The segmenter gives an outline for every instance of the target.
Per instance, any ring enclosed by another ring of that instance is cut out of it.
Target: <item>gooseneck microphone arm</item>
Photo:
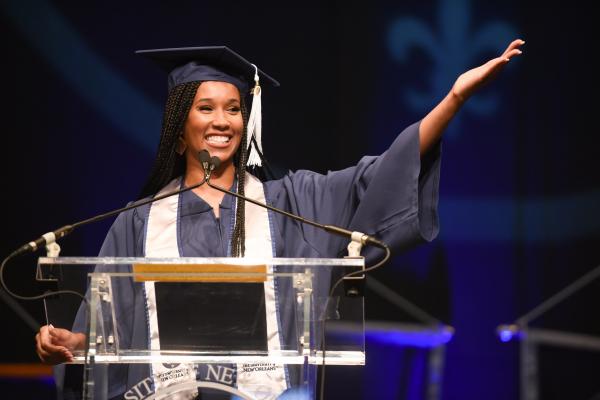
[[[80,293],[64,290],[46,293],[41,295],[33,296],[21,296],[11,291],[6,284],[4,280],[4,269],[9,260],[17,256],[30,252],[34,252],[43,246],[47,246],[54,243],[59,239],[69,234],[79,227],[108,218],[123,212],[175,195],[194,189],[202,185],[207,181],[205,177],[201,182],[184,188],[172,191],[147,199],[135,202],[127,206],[86,219],[72,224],[66,225],[53,231],[46,233],[39,238],[20,247],[5,258],[0,266],[0,284],[7,293],[14,298],[21,300],[38,300],[59,294],[73,294],[87,301]]]
[[[221,160],[217,157],[211,157],[207,151],[203,150],[199,155],[200,160],[202,161],[205,172],[205,181],[208,186],[223,193],[231,195],[237,198],[265,208],[298,221],[324,230],[328,232],[342,236],[351,239],[351,244],[348,248],[350,253],[352,244],[359,242],[363,245],[368,244],[381,248],[385,251],[385,255],[376,264],[366,268],[348,273],[339,278],[330,288],[327,303],[333,295],[336,289],[345,279],[370,272],[383,266],[391,256],[391,251],[388,245],[373,237],[359,232],[354,232],[337,226],[321,224],[288,212],[260,202],[218,186],[212,184],[210,180],[212,172],[219,167]],[[326,351],[325,338],[325,328],[326,320],[324,320],[321,332],[321,348],[322,354],[321,383],[319,399],[324,400],[325,370]],[[359,254],[360,248],[355,253]]]
[[[33,252],[37,250],[42,246],[51,244],[71,233],[76,228],[105,219],[118,214],[162,199],[194,189],[204,184],[206,180],[204,179],[200,182],[190,186],[147,199],[135,202],[127,206],[105,213],[68,225],[66,225],[56,230],[46,233],[39,238],[24,245],[23,245],[10,255],[14,257],[27,252]]]
[[[219,191],[233,196],[244,201],[248,202],[288,217],[300,222],[306,224],[319,228],[331,233],[343,236],[352,240],[360,241],[363,245],[370,244],[385,250],[388,246],[379,240],[369,235],[360,232],[352,231],[337,226],[318,223],[258,201],[239,194],[218,186],[214,185],[210,182],[211,175],[214,170],[218,168],[221,162],[218,157],[210,157],[208,151],[204,150],[200,152],[199,157],[203,164],[205,172],[205,181],[208,186]]]

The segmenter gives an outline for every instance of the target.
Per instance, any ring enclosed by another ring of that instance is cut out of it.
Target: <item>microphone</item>
[[[194,189],[204,184],[207,180],[207,171],[209,171],[208,177],[212,171],[209,166],[210,162],[210,156],[203,161],[202,152],[200,154],[200,161],[204,164],[206,161],[205,176],[199,183],[147,199],[138,201],[133,203],[128,206],[104,213],[60,228],[42,235],[41,237],[20,247],[10,255],[13,257],[30,252],[35,252],[41,247],[50,245],[54,243],[59,239],[64,237],[72,232],[75,228],[99,221],[120,213],[175,195]]]
[[[211,173],[214,169],[218,169],[221,163],[221,160],[216,156],[214,156],[210,158],[210,166],[209,166]],[[205,151],[208,153],[206,150]]]
[[[219,191],[230,195],[288,217],[300,222],[306,224],[322,229],[328,232],[349,238],[353,242],[359,242],[363,245],[372,245],[384,249],[389,249],[386,244],[372,236],[359,232],[346,229],[333,225],[320,224],[316,222],[260,202],[218,186],[211,184],[210,179],[212,172],[220,166],[221,160],[215,156],[211,157],[207,150],[202,150],[199,155],[200,160],[206,160],[207,166],[205,167],[205,181],[208,186]]]
[[[212,167],[210,164],[211,160],[208,151],[206,155],[200,154],[200,160],[205,170],[205,177],[199,183],[144,200],[140,200],[124,207],[111,211],[68,225],[62,227],[43,235],[39,238],[28,243],[20,247],[4,259],[0,265],[0,286],[12,297],[22,300],[33,300],[44,299],[51,296],[59,294],[72,294],[82,298],[83,302],[88,302],[81,294],[73,291],[67,290],[56,291],[40,295],[32,296],[21,296],[11,291],[7,286],[4,280],[4,269],[9,260],[17,256],[27,253],[36,251],[43,246],[51,245],[61,238],[69,234],[79,227],[102,220],[117,214],[175,195],[194,189],[204,184],[212,171],[218,163],[212,161]]]
[[[361,232],[353,231],[332,225],[321,224],[316,222],[260,202],[218,186],[214,185],[210,182],[212,171],[220,166],[221,160],[217,157],[211,157],[206,150],[203,150],[204,155],[200,155],[201,159],[206,159],[208,164],[208,169],[205,168],[205,179],[208,186],[219,191],[275,212],[293,219],[302,223],[307,224],[344,237],[351,239],[348,249],[351,256],[360,255],[360,247],[363,245],[373,245],[382,249],[385,251],[385,256],[378,262],[374,265],[367,268],[356,270],[345,274],[334,282],[329,291],[329,296],[325,308],[337,287],[343,282],[346,295],[351,297],[362,296],[364,292],[364,278],[366,273],[374,270],[385,264],[391,255],[391,250],[385,243],[371,236]],[[321,386],[320,399],[324,398],[323,393],[325,381],[325,368],[326,352],[325,325],[328,320],[324,320],[321,332],[321,349],[322,353]]]
[[[200,161],[205,173],[204,180],[207,181],[210,176],[211,171],[209,171],[209,165],[211,161],[211,158],[209,153],[207,150],[203,150],[199,152],[199,161]]]
[[[67,235],[73,231],[74,227],[73,225],[66,225],[58,229],[47,233],[43,235],[39,238],[28,243],[22,246],[16,250],[14,256],[19,255],[28,252],[35,252],[39,248],[45,245],[49,245],[55,243],[57,239],[59,239]]]
[[[74,229],[87,224],[99,221],[128,210],[135,208],[178,194],[194,189],[202,185],[210,179],[210,175],[214,169],[218,168],[221,162],[217,156],[211,157],[208,151],[202,150],[199,154],[199,159],[205,172],[205,176],[201,182],[185,188],[166,193],[162,195],[141,201],[135,202],[128,206],[121,208],[80,221],[73,224],[67,225],[45,234],[35,240],[29,242],[18,248],[12,255],[14,257],[25,253],[37,251],[41,247],[53,244],[53,243],[71,233]]]

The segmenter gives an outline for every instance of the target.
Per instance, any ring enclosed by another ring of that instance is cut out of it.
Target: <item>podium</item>
[[[86,287],[86,301],[78,306],[71,296],[61,295],[46,302],[48,324],[86,334],[85,348],[74,351],[74,364],[83,364],[82,391],[84,399],[108,399],[118,395],[130,399],[240,398],[244,399],[315,398],[317,369],[319,365],[365,365],[365,354],[363,297],[347,297],[340,293],[329,296],[331,284],[344,274],[364,268],[364,258],[267,258],[139,258],[47,257],[38,259],[37,280],[47,285],[54,285],[63,291]]]

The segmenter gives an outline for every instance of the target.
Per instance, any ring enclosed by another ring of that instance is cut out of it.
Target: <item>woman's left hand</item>
[[[496,75],[509,61],[513,57],[520,55],[522,53],[519,48],[525,43],[522,39],[517,39],[512,42],[501,56],[493,59],[478,67],[470,70],[459,76],[448,95],[431,111],[423,118],[419,127],[420,145],[420,152],[421,156],[428,152],[440,139],[445,129],[450,121],[459,110],[464,102],[477,90]]]
[[[520,39],[515,39],[508,47],[501,56],[493,59],[480,66],[470,70],[459,76],[452,89],[452,93],[463,103],[477,90],[492,79],[510,60],[513,57],[520,55],[523,52],[519,49],[525,42]]]

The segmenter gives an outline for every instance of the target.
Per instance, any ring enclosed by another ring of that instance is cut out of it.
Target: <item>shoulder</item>
[[[144,210],[149,210],[149,204],[138,207],[121,212],[113,223],[105,239],[100,252],[100,256],[142,256],[143,240],[147,217],[147,212]],[[135,203],[129,203],[130,206]]]
[[[111,229],[111,233],[130,233],[133,231],[140,231],[146,223],[149,213],[151,202],[140,206],[129,209],[120,213],[119,214],[112,225]],[[134,202],[129,202],[126,207],[129,207],[136,204],[150,199],[150,197]]]

